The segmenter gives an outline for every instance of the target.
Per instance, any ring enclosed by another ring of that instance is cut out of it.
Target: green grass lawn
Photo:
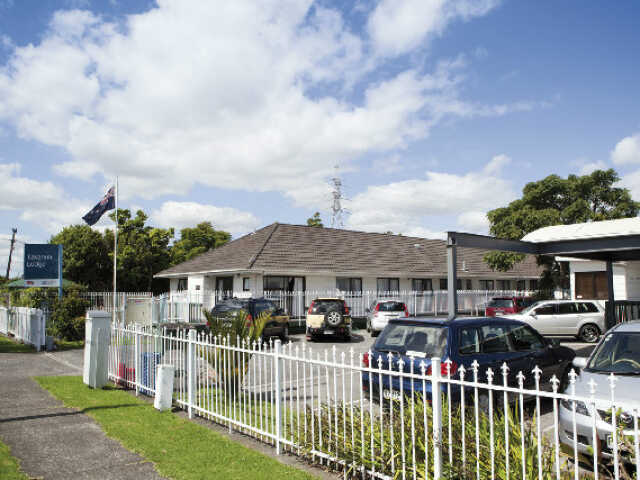
[[[71,341],[59,339],[55,339],[56,350],[61,351],[75,349],[79,349],[84,347],[84,340],[79,340]]]
[[[0,353],[29,353],[37,351],[31,346],[20,343],[10,338],[0,335]]]
[[[20,471],[18,461],[10,453],[8,446],[0,441],[0,478],[3,480],[28,480],[29,477]]]
[[[272,458],[243,446],[210,429],[181,418],[170,412],[158,412],[149,404],[115,387],[110,386],[101,390],[93,390],[83,385],[81,377],[36,377],[38,383],[63,402],[66,406],[80,409],[99,423],[107,435],[119,441],[127,448],[154,462],[159,473],[173,479],[229,478],[234,479],[311,479],[315,477],[298,469],[284,465]]]

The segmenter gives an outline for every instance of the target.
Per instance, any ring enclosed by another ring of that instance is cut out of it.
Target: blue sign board
[[[24,253],[24,274],[25,286],[32,287],[61,287],[62,259],[62,245],[42,244],[25,244]]]

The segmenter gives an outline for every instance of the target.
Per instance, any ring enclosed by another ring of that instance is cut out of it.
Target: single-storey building
[[[447,289],[446,241],[389,234],[373,233],[339,229],[275,223],[229,242],[225,245],[158,273],[156,277],[170,279],[170,292],[223,292],[235,296],[261,296],[275,293],[305,292],[309,295],[321,294],[382,295],[398,292],[413,292],[419,294]],[[493,291],[502,290],[535,291],[541,271],[534,257],[530,256],[507,272],[495,272],[482,260],[486,250],[466,249],[458,257],[459,278],[458,285],[459,290]],[[305,297],[304,306],[308,303]]]

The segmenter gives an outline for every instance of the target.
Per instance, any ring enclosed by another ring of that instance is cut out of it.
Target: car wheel
[[[372,337],[376,337],[379,336],[380,332],[381,331],[377,331],[372,329],[371,334]]]
[[[280,338],[282,342],[287,342],[289,338],[289,330],[288,325],[284,325]]]
[[[597,325],[591,323],[581,326],[578,336],[581,340],[587,343],[595,343],[598,339],[600,334],[600,330]]]
[[[327,313],[325,317],[326,323],[332,327],[336,327],[340,325],[341,324],[343,320],[343,316],[340,312],[336,311],[332,311]]]
[[[368,333],[372,333],[372,329],[370,321],[369,322],[368,320],[366,329]]]

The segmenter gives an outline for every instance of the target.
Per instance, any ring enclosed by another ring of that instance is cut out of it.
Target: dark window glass
[[[405,304],[401,302],[380,302],[379,305],[379,311],[386,312],[404,312],[405,308]]]
[[[456,288],[458,290],[462,290],[462,279],[457,279]]]
[[[377,288],[378,292],[395,292],[399,291],[399,278],[377,278]]]
[[[264,278],[263,285],[265,290],[284,290],[286,282],[286,277],[282,276],[265,276]]]
[[[512,308],[513,306],[513,300],[511,299],[495,298],[490,301],[488,305],[489,307],[498,308]]]
[[[180,278],[179,280],[178,278],[177,290],[180,291],[187,290],[188,286],[187,288],[188,283],[186,278]]]
[[[569,314],[573,314],[577,313],[576,304],[574,303],[560,303],[558,306],[558,314],[562,315]]]
[[[323,314],[327,313],[331,311],[338,311],[342,313],[344,309],[344,302],[341,300],[332,300],[327,299],[323,300],[314,300],[313,305],[311,309],[311,314]]]
[[[418,292],[431,291],[432,289],[432,280],[430,279],[413,279],[412,282],[412,290]]]
[[[460,330],[460,345],[459,352],[462,354],[467,354],[480,353],[480,339],[479,330],[476,328],[466,328]]]
[[[336,288],[341,291],[346,292],[362,292],[362,282],[361,278],[343,277],[336,277]]]
[[[492,280],[480,280],[480,289],[483,290],[494,290],[494,281]]]
[[[472,280],[470,279],[466,279],[466,290],[472,290]]]
[[[516,351],[523,351],[538,350],[544,347],[544,342],[540,336],[528,326],[510,326],[511,332],[513,339],[513,343]]]
[[[530,279],[529,282],[530,290],[537,290],[538,288],[538,280],[536,279]]]
[[[525,284],[525,280],[518,280],[516,284],[516,289],[520,291],[524,291],[526,288]]]
[[[556,312],[553,305],[546,305],[536,308],[535,311],[536,315],[552,315]]]
[[[511,281],[509,280],[498,280],[498,288],[501,290],[510,290],[511,288]]]
[[[446,279],[440,279],[439,282],[440,286],[440,290],[446,290],[448,289],[448,285],[447,284],[448,280]]]
[[[503,353],[509,351],[508,338],[508,332],[505,326],[488,325],[482,327],[482,342],[481,349],[483,353]]]
[[[375,350],[398,352],[404,354],[409,352],[413,352],[419,356],[427,358],[444,356],[447,345],[447,338],[448,328],[441,326],[415,325],[400,323],[394,323],[388,325],[383,331],[374,345]]]
[[[250,278],[248,277],[244,277],[243,280],[243,291],[250,291]]]

